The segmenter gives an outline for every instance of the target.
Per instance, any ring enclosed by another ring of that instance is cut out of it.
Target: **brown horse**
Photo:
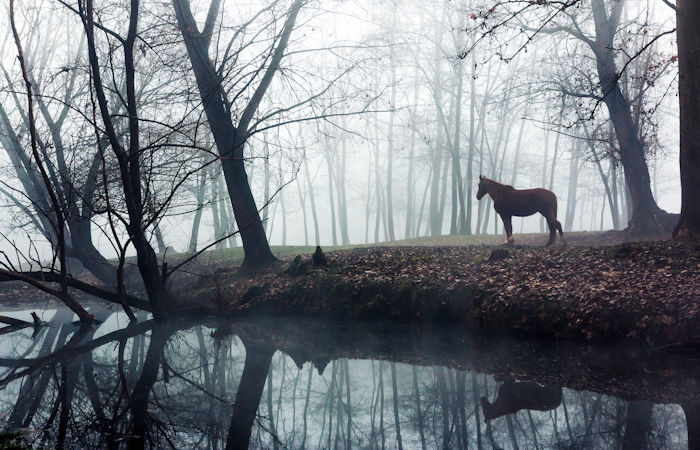
[[[556,231],[558,230],[563,243],[565,241],[561,224],[557,219],[557,199],[555,194],[548,190],[540,188],[521,190],[516,189],[511,186],[502,184],[481,175],[476,197],[479,201],[484,195],[489,194],[493,200],[495,210],[502,219],[507,236],[508,244],[513,244],[511,216],[525,217],[540,212],[547,221],[550,232],[550,236],[547,246],[552,245],[556,239]]]

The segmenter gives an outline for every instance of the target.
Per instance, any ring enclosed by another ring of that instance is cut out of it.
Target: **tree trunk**
[[[218,185],[215,181],[217,177],[212,169],[212,172],[210,177],[211,181],[210,183],[211,195],[211,208],[214,232],[215,248],[218,250],[223,249],[225,244],[221,239],[223,236],[222,228],[219,211],[219,194]]]
[[[414,171],[415,164],[414,157],[416,138],[416,112],[414,109],[411,113],[411,133],[409,147],[408,164],[409,162],[407,181],[407,196],[406,217],[404,238],[408,239],[414,236],[415,224],[415,179]],[[418,105],[418,100],[419,86],[417,83],[414,87],[413,105]],[[419,68],[416,65],[416,74]]]
[[[264,145],[265,149],[264,162],[263,166],[264,172],[264,193],[262,211],[262,223],[263,229],[267,234],[269,225],[268,223],[269,219],[270,193],[270,189],[271,177],[269,165],[269,147],[266,141]]]
[[[472,395],[474,406],[474,414],[476,426],[477,440],[477,449],[482,450],[481,424],[480,413],[479,388],[476,373],[472,371]]]
[[[442,229],[442,218],[440,215],[439,201],[442,160],[443,134],[443,128],[439,121],[442,106],[441,102],[443,85],[441,67],[442,57],[440,51],[440,42],[442,39],[442,26],[438,26],[436,33],[434,64],[435,67],[433,85],[436,114],[436,123],[437,127],[435,143],[430,157],[433,175],[430,194],[429,210],[430,232],[431,236],[437,236],[441,235]]]
[[[346,392],[346,399],[347,421],[347,432],[346,449],[350,450],[352,441],[351,437],[352,425],[351,393],[350,376],[348,359],[344,359],[343,362],[345,378]]]
[[[442,449],[449,449],[451,440],[451,430],[449,417],[450,407],[450,403],[447,389],[447,385],[445,373],[445,368],[439,366],[436,370],[438,389],[438,395],[440,396],[440,400],[442,415]]]
[[[466,221],[465,234],[472,235],[472,211],[473,167],[473,163],[475,152],[475,142],[476,137],[475,133],[476,95],[475,81],[476,77],[476,65],[474,52],[472,52],[472,64],[470,84],[470,105],[469,148],[466,172],[466,186],[467,190],[466,197]]]
[[[336,148],[330,149],[328,146],[328,139],[326,143],[327,145],[324,151],[327,166],[330,209],[331,220],[332,240],[333,245],[337,246],[336,220],[334,193],[335,195],[333,184],[333,164],[332,160],[334,153],[335,155]]]
[[[683,409],[686,419],[688,442],[688,450],[696,450],[700,449],[700,404],[686,404],[681,405]]]
[[[206,179],[206,171],[202,170],[198,175],[198,182],[196,196],[196,200],[197,204],[189,241],[188,248],[188,253],[194,253],[197,248],[198,234],[201,221],[205,193]]]
[[[374,231],[374,242],[377,243],[379,242],[379,233],[381,221],[381,213],[383,206],[381,200],[381,184],[380,180],[379,159],[379,155],[378,140],[376,145],[375,143],[375,189],[376,213]]]
[[[346,178],[347,160],[346,162],[347,148],[346,138],[344,136],[341,142],[341,156],[340,165],[336,182],[336,186],[338,195],[338,214],[341,238],[341,243],[344,245],[349,245],[348,221],[347,214]],[[343,125],[345,129],[345,119],[343,115]]]
[[[546,186],[547,174],[547,167],[549,152],[549,131],[546,127],[544,130],[544,152],[542,168],[541,186],[544,187]],[[544,226],[545,222],[544,216],[541,216],[539,223],[539,232],[543,234],[545,230]],[[546,114],[549,116],[549,113]]]
[[[673,224],[667,213],[659,208],[652,195],[650,176],[644,153],[644,146],[639,137],[639,132],[633,121],[629,102],[620,89],[615,61],[614,38],[619,22],[619,8],[623,7],[622,3],[614,5],[610,15],[606,14],[606,6],[602,0],[593,0],[592,7],[596,33],[596,39],[593,49],[596,55],[597,69],[600,87],[603,94],[603,99],[614,127],[618,142],[620,159],[625,171],[625,179],[629,189],[632,208],[632,215],[628,229],[630,236],[635,237],[664,235],[671,232]]]
[[[445,154],[443,156],[442,176],[440,192],[440,199],[436,221],[439,231],[438,235],[442,235],[442,225],[443,227],[445,209],[447,193],[447,182],[449,178],[448,173],[448,168],[450,163],[450,159],[449,155]]]
[[[307,384],[305,403],[304,407],[303,416],[303,425],[302,442],[299,448],[305,449],[305,445],[307,436],[308,418],[308,411],[310,400],[311,387],[312,383],[313,369],[313,365],[309,365],[309,374]]]
[[[386,205],[388,236],[389,241],[395,241],[393,202],[393,195],[392,191],[393,183],[393,159],[394,131],[396,92],[396,66],[394,62],[394,46],[392,46],[390,58],[391,86],[390,103],[391,110],[389,119],[388,134],[386,185]],[[395,15],[396,8],[391,8]]]
[[[579,160],[578,156],[572,156],[570,162],[569,185],[567,200],[567,205],[565,217],[564,230],[566,232],[572,231],[577,203],[578,184],[579,164]]]
[[[246,356],[244,367],[239,384],[233,409],[227,439],[226,450],[247,449],[253,425],[267,377],[267,373],[270,367],[274,349],[250,343],[244,341]]]
[[[314,231],[315,245],[320,245],[320,235],[319,226],[313,184],[310,175],[308,167],[308,161],[306,158],[306,152],[304,149],[303,156],[303,161],[305,172],[305,177],[306,177],[309,189],[309,197],[314,227]]]
[[[401,450],[403,449],[401,433],[399,413],[398,396],[397,382],[396,375],[396,362],[391,362],[390,366],[391,370],[392,382],[392,398],[394,418],[395,423],[397,444],[397,448]]]
[[[457,88],[455,110],[455,128],[453,142],[452,162],[453,166],[453,176],[456,182],[456,190],[453,194],[458,202],[459,216],[457,220],[457,230],[459,234],[467,234],[465,203],[463,184],[461,172],[460,143],[462,115],[461,114],[462,110],[461,106],[463,95],[463,80],[464,64],[460,63],[457,73]]]
[[[254,268],[273,263],[277,260],[271,252],[246,173],[244,163],[244,148],[249,135],[249,128],[251,121],[277,70],[283,57],[303,1],[295,0],[291,7],[283,28],[272,52],[269,64],[256,89],[243,110],[237,125],[233,124],[226,93],[221,79],[208,54],[212,30],[199,31],[188,2],[184,0],[172,0],[176,14],[179,29],[183,37],[212,134],[221,157],[224,176],[236,222],[239,227],[245,255],[243,268]],[[216,12],[219,2],[215,0],[210,7],[210,11]]]
[[[306,200],[305,196],[302,192],[301,176],[299,176],[296,181],[297,188],[299,200],[300,210],[303,218],[304,232],[304,246],[309,246],[308,235],[308,223],[306,211]]]
[[[700,112],[700,31],[697,25],[700,20],[700,5],[697,1],[689,0],[677,0],[676,8],[679,72],[680,136],[680,168],[682,195],[681,200],[681,215],[673,234],[676,239],[700,240],[700,180]]]
[[[417,415],[419,433],[421,441],[421,449],[425,450],[426,444],[424,429],[424,424],[423,415],[421,407],[420,396],[420,392],[418,383],[417,372],[416,366],[411,366],[415,399],[416,409],[416,417]]]
[[[273,404],[272,399],[273,395],[273,366],[274,365],[270,364],[267,376],[267,407],[270,430],[270,434],[272,438],[273,443],[273,447],[275,450],[279,450],[279,443],[277,438],[277,434],[275,424],[275,416],[273,408]]]
[[[168,340],[173,331],[164,327],[155,327],[152,332],[144,363],[138,380],[134,386],[132,393],[128,398],[130,411],[132,416],[131,432],[129,437],[128,444],[128,448],[144,448],[147,441],[147,427],[149,418],[148,409],[148,401],[151,390],[157,379],[158,374],[162,365],[162,361],[167,340]],[[129,389],[125,385],[124,389]]]

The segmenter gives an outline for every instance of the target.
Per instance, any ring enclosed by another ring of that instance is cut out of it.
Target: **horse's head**
[[[480,200],[487,192],[487,181],[489,180],[481,175],[479,177],[480,180],[478,186],[478,190],[476,194],[477,201],[478,200]]]

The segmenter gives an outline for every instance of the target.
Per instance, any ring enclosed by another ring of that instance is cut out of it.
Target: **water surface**
[[[399,326],[386,323],[358,324],[323,322],[307,319],[247,319],[234,322],[201,321],[158,324],[146,319],[131,326],[124,315],[105,310],[93,312],[104,321],[94,327],[80,327],[68,311],[44,311],[43,318],[51,325],[36,329],[2,330],[0,352],[0,415],[5,428],[22,430],[26,444],[87,448],[153,447],[158,448],[341,448],[687,448],[689,424],[693,444],[700,402],[700,365],[697,361],[631,344],[597,345],[528,341],[472,334],[457,328]],[[12,317],[28,317],[28,312],[16,312]]]

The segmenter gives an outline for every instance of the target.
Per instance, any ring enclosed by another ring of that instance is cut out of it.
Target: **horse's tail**
[[[556,194],[553,193],[553,209],[554,223],[558,231],[561,238],[563,239],[563,231],[562,226],[560,222],[557,218],[557,199]]]
[[[561,221],[556,220],[555,224],[561,238],[563,239],[564,236],[562,226],[560,222]]]

